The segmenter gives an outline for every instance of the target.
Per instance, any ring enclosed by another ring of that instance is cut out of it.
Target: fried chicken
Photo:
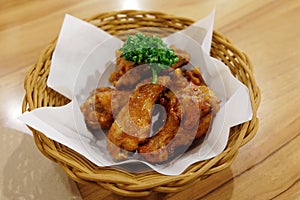
[[[178,68],[179,68],[187,64],[188,62],[189,64],[190,59],[190,55],[184,50],[177,48],[173,45],[171,45],[170,48],[172,48],[177,56],[178,56],[179,59],[178,62],[174,63],[171,67],[175,69]]]
[[[190,82],[187,85],[179,79],[176,80],[176,76],[175,75],[176,89],[176,95],[170,91],[166,93],[164,98],[162,98],[160,103],[165,106],[167,113],[167,120],[163,127],[152,137],[144,144],[139,147],[138,152],[143,158],[145,160],[152,163],[161,163],[180,155],[185,152],[194,141],[195,139],[199,138],[207,132],[210,126],[213,114],[219,109],[217,100],[214,93],[205,86],[197,86]],[[185,88],[179,88],[180,85]]]
[[[196,67],[191,70],[187,70],[183,71],[183,75],[188,81],[193,83],[198,86],[207,86],[203,78],[199,68],[197,67]]]
[[[128,71],[119,78],[117,82],[114,83],[114,86],[119,90],[127,90],[134,89],[140,82],[149,78],[152,74],[151,75],[151,70],[149,65],[144,64],[144,65],[137,66],[134,68]]]
[[[82,104],[80,108],[84,116],[85,121],[88,128],[92,130],[99,130],[100,128],[105,129],[109,129],[114,120],[113,118],[112,111],[111,103],[112,95],[114,89],[107,87],[103,87],[105,88],[98,88],[91,92],[90,95],[86,101]]]
[[[142,156],[144,160],[155,163],[164,161],[168,159],[170,155],[170,152],[168,152],[166,146],[172,141],[176,134],[179,128],[181,117],[181,110],[179,106],[179,102],[174,93],[168,92],[167,96],[160,99],[160,104],[164,106],[166,110],[167,114],[167,118],[165,123],[163,127],[143,145],[139,146],[138,153]]]
[[[107,149],[112,158],[117,161],[128,159],[130,155],[137,153],[144,160],[153,163],[162,163],[181,155],[196,141],[208,132],[214,116],[219,109],[219,101],[213,91],[208,88],[200,72],[199,68],[188,69],[181,67],[189,63],[191,57],[186,51],[170,46],[178,57],[178,61],[166,69],[159,71],[156,84],[151,83],[152,70],[150,66],[146,64],[139,65],[120,57],[122,53],[119,49],[116,52],[116,70],[110,76],[109,81],[113,84],[114,88],[105,87],[94,90],[88,98],[85,103],[81,105],[81,110],[84,116],[87,127],[91,130],[97,130],[101,128],[108,130],[107,135]],[[161,105],[157,113],[153,112],[156,103]],[[154,114],[158,114],[158,120],[152,124]],[[155,134],[150,134],[155,130]]]
[[[135,67],[135,63],[127,60],[125,58],[121,57],[122,52],[119,50],[118,50],[115,52],[116,56],[116,68],[114,72],[112,72],[109,78],[109,81],[115,86],[119,79],[126,73],[131,69],[134,67]]]
[[[161,93],[166,89],[165,85],[170,81],[170,77],[160,77],[157,84],[146,84],[142,83],[137,86],[130,97],[129,102],[121,110],[108,132],[107,139],[108,139],[107,148],[110,154],[114,159],[119,160],[125,159],[127,156],[126,151],[133,151],[137,150],[139,145],[145,142],[148,137],[149,137],[152,114],[153,107],[155,103],[160,97]]]
[[[89,129],[93,131],[101,129],[106,130],[110,128],[114,120],[114,118],[127,102],[126,97],[128,97],[131,91],[123,90],[119,91],[116,95],[116,90],[112,88],[108,87],[104,87],[102,88],[98,88],[91,92],[90,95],[84,103],[80,107],[82,113],[83,113],[86,124]]]

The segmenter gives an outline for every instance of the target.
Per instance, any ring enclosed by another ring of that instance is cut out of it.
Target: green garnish
[[[134,36],[128,36],[128,37],[123,46],[120,50],[122,52],[121,57],[124,57],[126,60],[131,61],[137,64],[149,64],[152,72],[152,83],[157,83],[157,75],[163,70],[167,68],[175,63],[179,60],[178,56],[175,54],[173,49],[167,47],[167,46],[162,40],[162,39],[155,36],[146,36],[139,32]]]

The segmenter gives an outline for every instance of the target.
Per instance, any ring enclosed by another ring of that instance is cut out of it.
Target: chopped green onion
[[[162,40],[162,39],[155,36],[146,36],[139,32],[134,36],[129,36],[120,50],[122,52],[121,57],[124,57],[126,60],[131,61],[137,64],[149,64],[151,69],[152,75],[152,83],[156,83],[158,74],[163,70],[167,68],[175,63],[179,60],[178,56],[175,54],[173,49],[168,48],[166,44]]]

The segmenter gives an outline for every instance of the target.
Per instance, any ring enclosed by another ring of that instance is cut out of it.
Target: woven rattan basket
[[[35,142],[39,150],[48,158],[58,163],[69,176],[77,182],[97,184],[120,195],[129,196],[143,196],[148,195],[153,191],[168,193],[181,191],[188,187],[197,180],[206,178],[210,175],[226,168],[231,164],[237,155],[238,149],[252,139],[256,133],[258,128],[257,110],[260,102],[260,92],[253,76],[253,68],[251,63],[246,55],[235,47],[227,38],[214,30],[211,55],[225,63],[229,68],[234,76],[246,85],[249,89],[253,112],[253,116],[252,120],[237,126],[231,128],[229,141],[225,150],[217,156],[211,159],[196,163],[191,166],[180,175],[176,176],[166,176],[155,172],[139,173],[136,174],[108,167],[98,167],[81,155],[67,147],[46,137],[44,134],[32,129]],[[169,15],[160,12],[140,11],[126,11],[112,12],[100,14],[85,20],[91,23],[113,35],[120,35],[130,29],[153,27],[164,28],[171,31],[177,31],[185,28],[194,22],[193,20]],[[23,112],[32,110],[40,107],[53,106],[59,106],[67,104],[69,100],[51,89],[46,85],[48,74],[50,69],[51,57],[56,44],[56,38],[42,52],[36,64],[31,67],[26,76],[24,85],[26,92],[22,108]]]

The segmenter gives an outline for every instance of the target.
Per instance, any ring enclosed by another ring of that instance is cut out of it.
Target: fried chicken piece
[[[112,108],[112,112],[114,119],[115,119],[123,107],[128,103],[130,94],[132,93],[132,90],[121,90],[115,89],[112,94],[111,104]]]
[[[211,113],[206,114],[208,115],[203,116],[200,118],[200,122],[197,130],[197,135],[196,133],[195,139],[197,139],[201,137],[207,133],[210,127],[213,116],[213,114]]]
[[[80,107],[81,110],[84,116],[85,121],[88,128],[93,131],[102,129],[106,130],[110,128],[114,120],[114,116],[116,116],[121,109],[127,103],[126,98],[130,93],[130,91],[118,91],[118,95],[115,95],[116,91],[115,89],[107,87],[101,87],[103,88],[98,88],[91,92],[90,95],[84,103]]]
[[[171,45],[170,48],[174,50],[175,54],[177,55],[179,59],[178,62],[174,63],[171,67],[175,69],[178,68],[179,68],[189,63],[190,59],[190,55],[184,50],[180,50],[182,49],[177,48],[173,45]]]
[[[197,132],[199,122],[199,118],[200,114],[198,110],[198,101],[192,96],[188,96],[191,91],[187,92],[187,91],[192,89],[189,84],[187,87],[183,88],[179,91],[176,91],[176,95],[170,91],[164,95],[167,103],[161,103],[162,105],[166,104],[167,116],[166,122],[159,132],[149,139],[147,143],[140,146],[139,148],[139,152],[144,159],[149,162],[156,163],[160,163],[168,160],[176,155],[180,155],[186,151],[188,147],[193,141]],[[186,148],[177,148],[184,146]]]
[[[109,78],[109,81],[115,86],[118,80],[126,73],[131,69],[135,67],[135,63],[127,60],[125,58],[121,57],[122,52],[119,50],[118,49],[115,53],[116,57],[116,68],[114,72],[112,72]]]
[[[129,103],[129,114],[133,122],[140,127],[149,127],[150,122],[151,123],[153,107],[155,103],[159,98],[161,93],[166,90],[170,82],[170,77],[166,76],[161,76],[160,78],[159,76],[156,84],[151,84],[150,80],[146,80],[140,83],[137,88],[133,93],[130,98]]]
[[[136,150],[138,146],[139,140],[138,138],[131,135],[126,134],[122,129],[117,122],[116,120],[112,125],[107,135],[107,149],[109,153],[114,160],[120,161],[126,159],[127,159],[129,151],[134,151]],[[130,120],[128,120],[128,106],[125,106],[120,112],[118,116],[118,118],[123,118],[125,122],[130,122]],[[143,132],[140,134],[144,134]]]
[[[209,129],[213,114],[218,111],[219,108],[218,101],[214,93],[206,86],[197,86],[190,82],[187,85],[183,80],[178,77],[179,73],[177,72],[174,77],[175,87],[177,98],[169,92],[165,95],[167,96],[166,101],[168,102],[166,107],[167,111],[167,121],[159,132],[148,140],[148,142],[140,146],[138,150],[140,154],[146,161],[154,163],[160,163],[180,155],[186,151],[193,142],[196,139],[207,133]]]
[[[115,82],[114,85],[118,90],[130,90],[135,88],[141,81],[146,80],[152,76],[151,70],[149,65],[144,64],[142,65],[136,66],[132,69],[128,71],[119,78],[118,81]]]
[[[166,146],[172,141],[179,128],[181,116],[181,111],[178,100],[175,95],[171,91],[165,97],[160,99],[160,103],[166,108],[167,116],[166,122],[162,128],[153,136],[148,140],[148,142],[140,146],[138,149],[139,154],[147,161],[152,163],[163,162],[169,158],[170,154],[167,150]]]
[[[198,104],[199,113],[197,117],[198,121],[192,117],[184,118],[185,122],[183,124],[182,128],[178,130],[178,132],[172,141],[172,142],[165,150],[170,153],[170,157],[178,156],[185,152],[189,148],[191,144],[204,135],[208,132],[214,115],[219,109],[219,102],[217,98],[213,92],[206,86],[196,86],[192,83],[189,84],[192,89],[193,93],[187,94],[185,95],[193,95],[189,97],[196,97]],[[184,124],[191,125],[192,129]],[[193,124],[198,126],[193,126]],[[176,154],[177,155],[171,155]]]
[[[220,102],[217,97],[216,95],[209,87],[205,86],[198,86],[196,91],[195,94],[200,101],[199,102],[199,108],[201,112],[201,116],[204,116],[210,112],[212,112],[213,116],[216,112],[218,112],[220,108]]]
[[[160,97],[161,93],[166,89],[165,85],[170,81],[170,77],[159,77],[157,84],[145,84],[143,83],[139,84],[130,97],[129,103],[122,108],[116,119],[109,130],[107,138],[109,141],[107,147],[110,154],[114,159],[119,160],[125,159],[128,155],[125,151],[134,151],[138,149],[139,144],[144,143],[149,136],[150,132],[151,119],[153,107],[155,103]]]
[[[200,118],[200,122],[198,128],[197,133],[195,138],[197,139],[206,134],[210,127],[210,125],[214,115],[219,111],[220,107],[220,102],[217,97],[216,95],[209,87],[205,86],[199,86],[198,89],[200,89],[196,92],[198,92],[197,97],[201,99],[201,101],[199,101],[199,108],[201,112]]]
[[[114,90],[113,89],[108,87],[103,87],[105,88],[98,88],[91,92],[90,96],[88,98],[80,107],[81,110],[84,116],[84,118],[88,128],[92,130],[99,130],[100,128],[105,129],[109,129],[114,120],[113,118],[112,111],[111,102],[112,94]]]
[[[184,118],[183,128],[183,132],[185,132],[184,136],[180,139],[176,140],[182,145],[189,145],[193,139],[197,139],[206,134],[209,129],[212,119],[215,114],[219,109],[219,101],[216,96],[215,93],[206,86],[202,85],[203,86],[197,86],[190,82],[188,87],[184,88],[180,96],[182,102],[186,108],[184,109],[190,109],[191,106],[187,106],[189,101],[193,100],[197,102],[198,108],[197,112],[188,111],[191,115]],[[196,117],[199,120],[195,120]],[[198,127],[194,127],[195,124]],[[191,128],[194,130],[189,130]],[[196,130],[196,134],[194,133]]]
[[[202,76],[200,69],[197,67],[196,67],[191,70],[187,70],[183,71],[183,76],[186,77],[187,80],[198,86],[206,86],[206,84]]]

